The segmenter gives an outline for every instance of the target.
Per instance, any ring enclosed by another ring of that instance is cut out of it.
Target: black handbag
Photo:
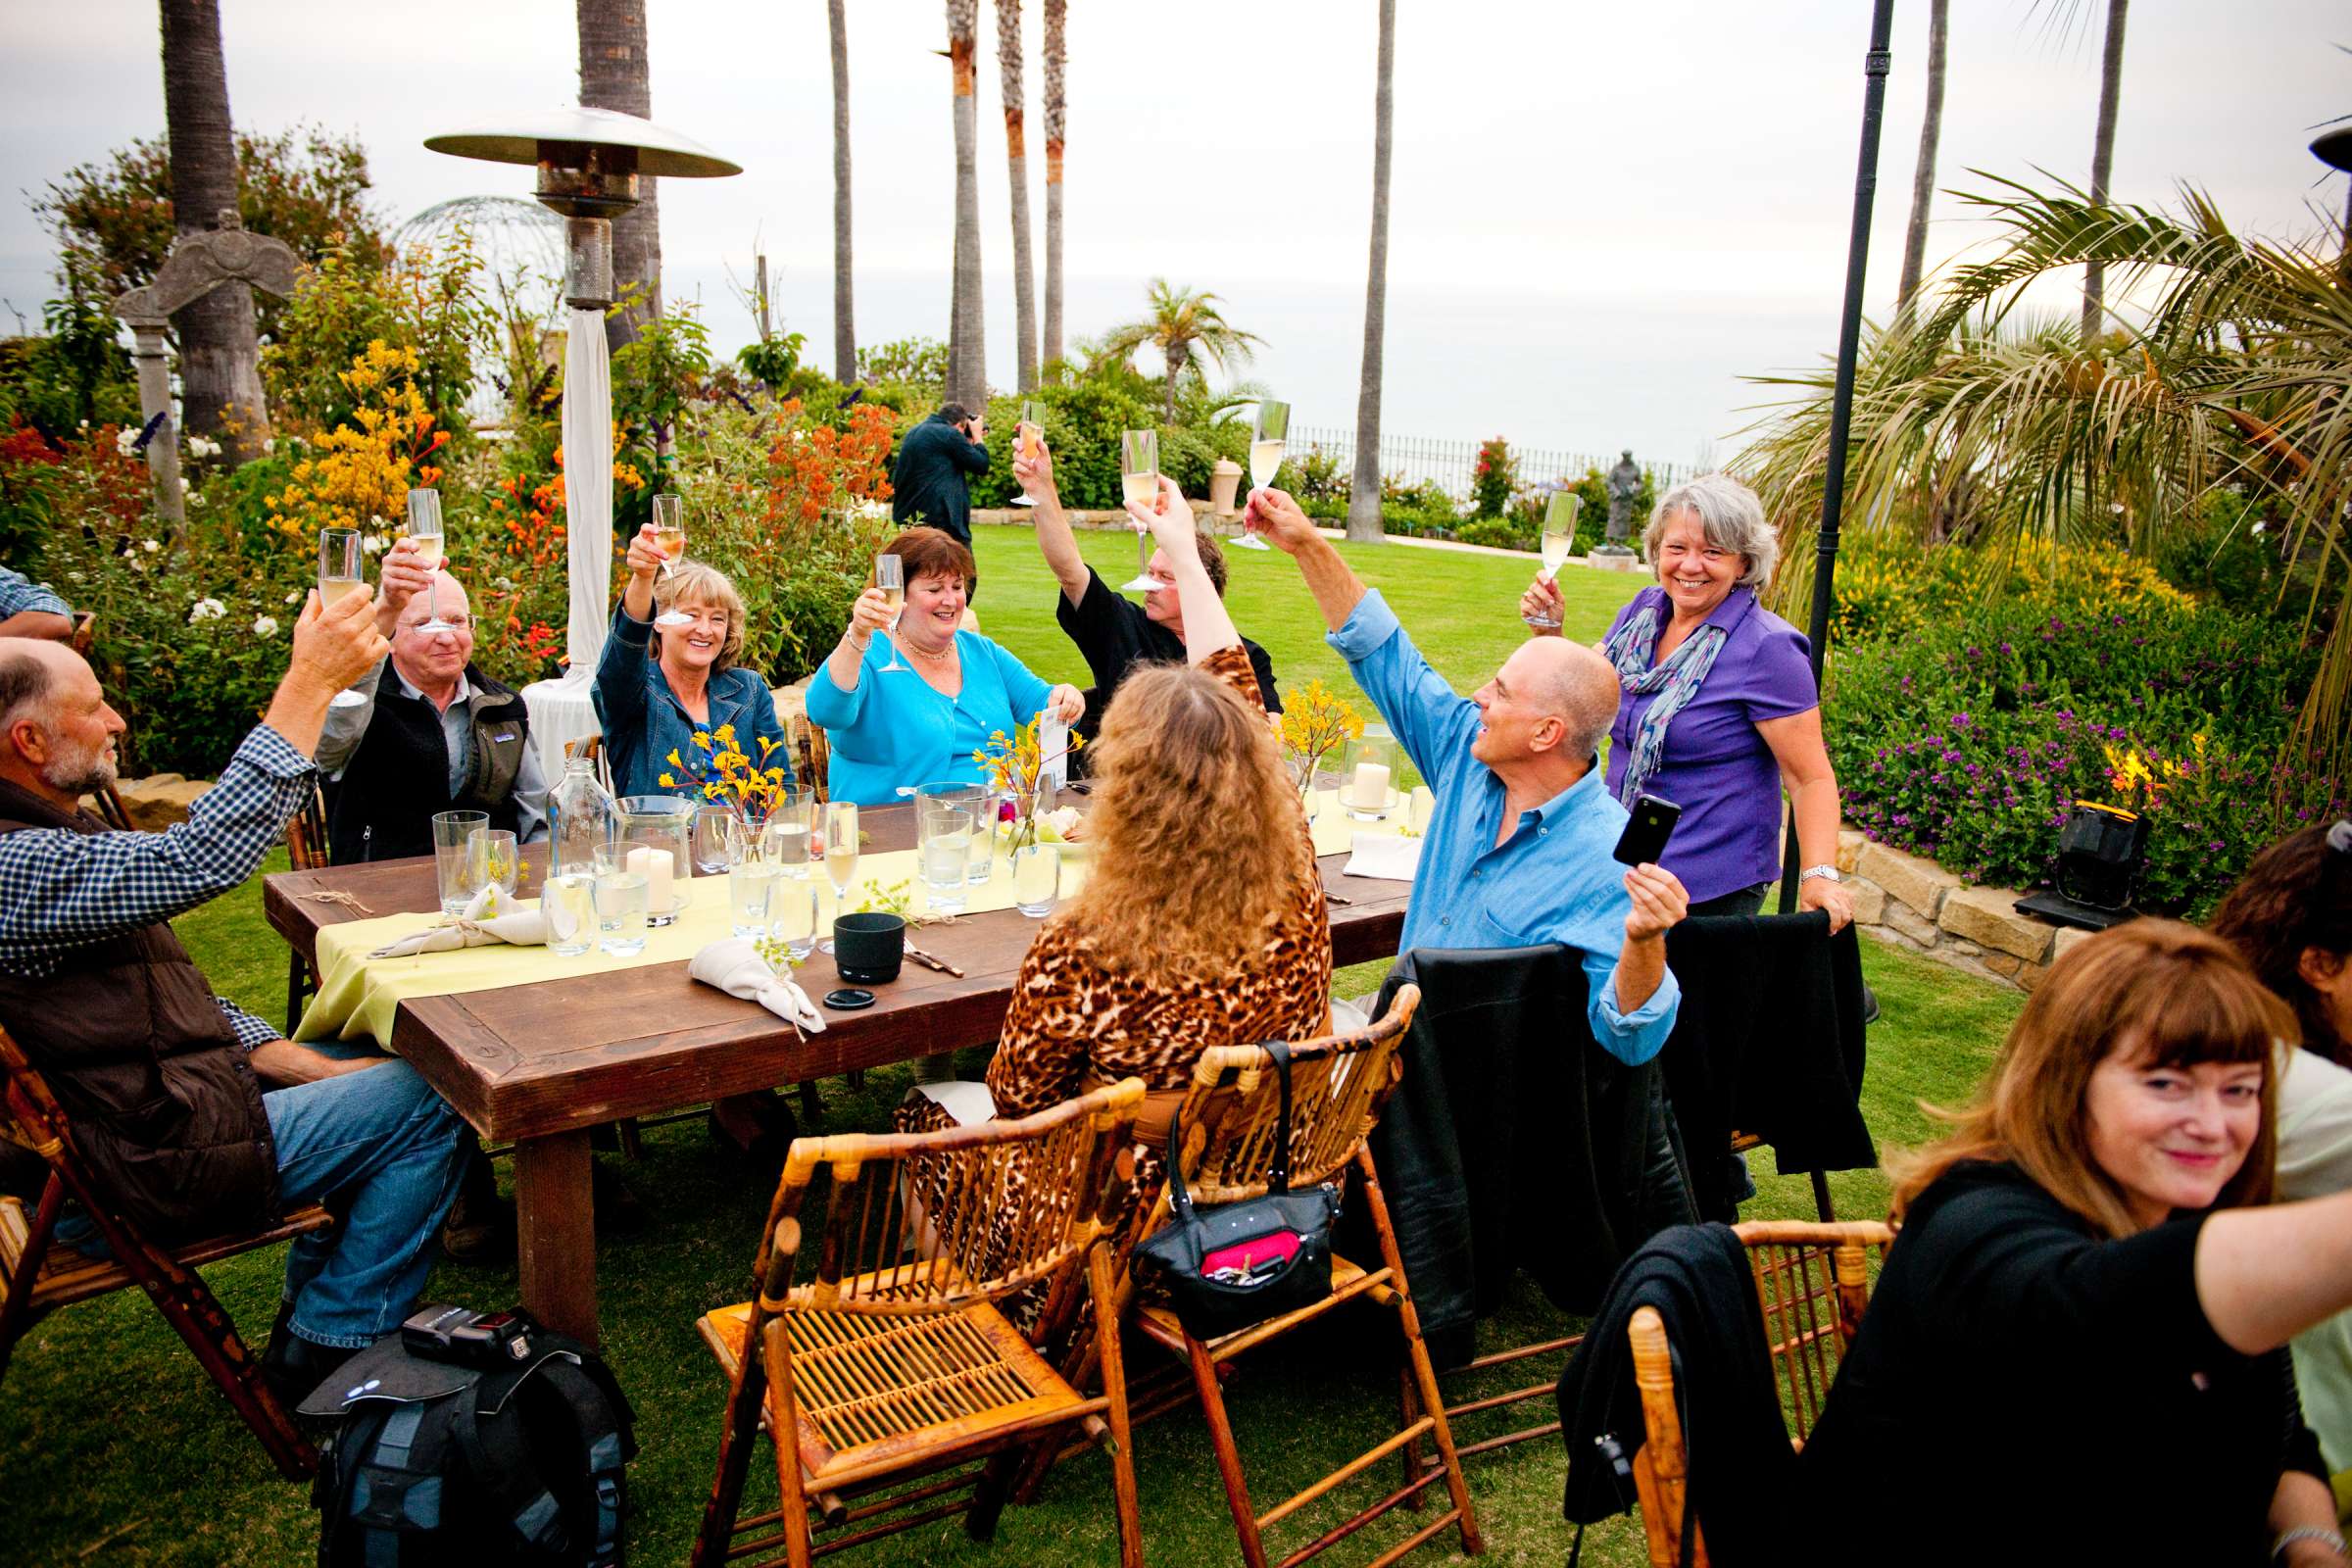
[[[1181,1170],[1182,1131],[1180,1117],[1172,1121],[1168,1141],[1171,1221],[1137,1246],[1130,1268],[1139,1282],[1161,1284],[1188,1335],[1205,1342],[1327,1298],[1331,1291],[1331,1239],[1342,1205],[1336,1183],[1294,1192],[1288,1182],[1292,1101],[1290,1046],[1267,1045],[1279,1074],[1280,1107],[1269,1191],[1259,1198],[1210,1206],[1194,1205]]]

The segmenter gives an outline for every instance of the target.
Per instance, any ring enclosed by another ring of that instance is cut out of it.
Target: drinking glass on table
[[[593,875],[574,872],[545,879],[540,907],[549,916],[549,950],[560,956],[579,956],[590,951],[596,944],[599,923],[595,901],[595,879]]]
[[[1025,401],[1020,404],[1019,421],[1016,427],[1016,452],[1022,460],[1034,461],[1039,451],[1045,415],[1044,404],[1032,401]],[[1015,492],[1009,503],[1016,506],[1035,506],[1035,500],[1024,492]]]
[[[781,877],[796,881],[809,880],[809,866],[815,858],[812,812],[815,805],[812,793],[794,788],[781,796],[772,807],[760,834],[759,849],[761,857],[776,861]]]
[[[1057,903],[1061,846],[1054,843],[1037,843],[1021,849],[1014,854],[1011,873],[1012,893],[1016,909],[1026,917],[1041,918],[1050,913]]]
[[[1121,433],[1122,498],[1128,504],[1155,509],[1159,498],[1156,430],[1131,430]],[[1151,529],[1137,523],[1139,546],[1139,572],[1135,578],[1121,585],[1121,591],[1150,594],[1169,586],[1151,571],[1150,564],[1155,545]]]
[[[740,846],[742,826],[734,811],[722,805],[705,805],[697,809],[692,831],[692,855],[697,874],[713,875],[731,868],[741,857]]]
[[[890,657],[880,672],[906,672],[908,667],[900,662],[897,637],[905,602],[904,560],[896,554],[877,555],[875,564],[876,586],[881,590],[892,615],[888,628],[890,635]]]
[[[594,901],[602,952],[616,956],[634,956],[645,950],[649,897],[649,878],[644,871],[631,868],[627,856],[633,847],[626,843],[595,849]]]
[[[835,891],[835,915],[844,912],[849,889],[857,876],[859,855],[859,834],[858,806],[849,802],[830,802],[825,805],[822,821],[823,857],[827,877]],[[835,946],[829,939],[819,944],[821,951],[831,954]]]
[[[980,791],[977,787],[924,786],[916,795],[918,861],[925,886],[927,906],[935,912],[957,913],[966,906],[966,880]]]
[[[1577,518],[1582,505],[1582,498],[1572,491],[1557,490],[1549,498],[1541,539],[1544,581],[1556,583],[1556,573],[1569,558],[1575,538]],[[1529,626],[1559,627],[1560,619],[1548,616],[1526,616]]]
[[[416,630],[428,634],[458,629],[439,614],[437,598],[439,569],[445,560],[445,537],[438,491],[430,488],[415,488],[407,493],[406,539],[419,565],[432,575],[428,584],[428,618],[418,624]]]
[[[475,829],[467,838],[468,878],[476,895],[487,886],[499,889],[499,913],[508,911],[519,881],[520,867],[517,834],[513,830]]]
[[[1268,399],[1260,401],[1255,417],[1250,455],[1250,469],[1252,490],[1261,490],[1273,485],[1286,456],[1290,407],[1286,402]],[[1231,540],[1231,547],[1258,551],[1272,549],[1261,536],[1244,529]]]
[[[470,846],[474,833],[488,830],[488,813],[476,810],[453,810],[433,814],[431,821],[441,912],[452,915],[461,913],[480,887],[474,880],[475,864]]]
[[[318,536],[318,589],[322,610],[351,595],[369,593],[364,574],[364,553],[359,529],[329,527],[320,529]],[[369,700],[358,692],[346,690],[333,696],[329,705],[338,709],[360,706]]]
[[[780,880],[773,884],[768,906],[771,939],[784,942],[792,958],[805,960],[815,948],[819,916],[819,887],[814,880],[792,881]]]
[[[671,492],[655,495],[652,504],[652,523],[656,545],[665,559],[660,574],[665,582],[673,575],[676,562],[683,557],[686,546],[682,497]],[[672,627],[691,624],[693,618],[672,606],[655,618],[654,625]]]
[[[765,935],[770,917],[771,894],[779,883],[779,868],[775,861],[754,855],[738,861],[728,871],[730,894],[732,934],[738,937],[758,937]]]

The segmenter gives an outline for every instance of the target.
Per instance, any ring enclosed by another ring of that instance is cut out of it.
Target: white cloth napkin
[[[561,905],[522,909],[494,886],[480,891],[458,916],[445,918],[443,923],[409,934],[371,952],[368,956],[377,959],[489,945],[541,945],[569,936],[571,920]]]
[[[754,1002],[807,1032],[822,1032],[826,1026],[822,1015],[804,990],[788,977],[779,975],[760,954],[752,938],[730,938],[712,942],[699,951],[690,962],[690,975],[732,996]]]
[[[1353,836],[1351,857],[1342,873],[1350,877],[1410,882],[1414,880],[1424,840],[1419,837],[1408,838],[1393,834],[1358,833]]]

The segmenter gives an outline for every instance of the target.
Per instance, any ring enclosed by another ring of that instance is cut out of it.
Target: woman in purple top
[[[1660,584],[1642,590],[1621,611],[1599,648],[1619,671],[1623,694],[1612,735],[1606,783],[1626,806],[1645,792],[1677,803],[1683,811],[1661,862],[1690,890],[1691,915],[1755,913],[1780,870],[1782,786],[1788,788],[1800,847],[1799,908],[1826,910],[1834,932],[1851,919],[1851,901],[1835,866],[1839,813],[1837,782],[1823,742],[1818,695],[1803,635],[1756,602],[1755,588],[1770,578],[1779,542],[1754,492],[1717,472],[1675,487],[1660,500],[1643,534],[1643,553],[1654,563]],[[1556,588],[1541,573],[1522,600],[1524,616],[1558,623],[1561,600]]]

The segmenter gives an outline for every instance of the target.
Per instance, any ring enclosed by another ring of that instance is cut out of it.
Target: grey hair
[[[29,649],[6,646],[16,639],[0,639],[0,733],[26,716],[44,717],[54,683],[50,665]]]
[[[1770,580],[1779,554],[1779,538],[1756,493],[1729,474],[1714,472],[1694,477],[1670,489],[1657,503],[1642,535],[1642,554],[1655,567],[1659,543],[1670,516],[1686,511],[1698,517],[1706,543],[1718,549],[1734,552],[1745,558],[1748,567],[1738,580],[1738,586],[1759,587]]]

